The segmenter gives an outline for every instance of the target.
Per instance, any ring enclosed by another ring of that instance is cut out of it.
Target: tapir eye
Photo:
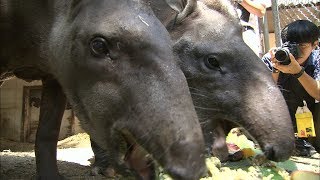
[[[96,37],[92,39],[90,43],[90,49],[93,56],[102,58],[109,55],[109,51],[107,42],[104,38],[100,37]]]
[[[206,56],[204,60],[205,65],[210,69],[217,70],[222,74],[225,74],[226,72],[222,70],[221,66],[220,65],[218,60],[217,59],[216,55],[211,54],[211,55]]]
[[[206,56],[204,61],[206,66],[211,69],[220,69],[220,65],[216,57],[217,56],[212,55],[208,55],[207,58]]]

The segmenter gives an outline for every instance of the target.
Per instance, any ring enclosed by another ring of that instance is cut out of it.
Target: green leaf
[[[291,160],[288,160],[283,162],[278,162],[277,161],[276,166],[284,169],[288,171],[294,171],[298,169],[296,165],[296,163]]]

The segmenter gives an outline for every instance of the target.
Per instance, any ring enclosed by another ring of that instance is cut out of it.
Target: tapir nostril
[[[190,177],[186,177],[187,175],[180,170],[175,168],[171,168],[167,170],[173,177],[175,179],[182,179],[180,180],[185,179],[191,179]]]
[[[275,160],[275,153],[273,147],[269,145],[268,144],[265,148],[264,153],[266,157],[270,160]]]
[[[264,153],[267,158],[267,159],[278,162],[287,160],[291,156],[292,150],[292,148],[289,149],[288,146],[283,145],[282,147],[278,146],[266,145],[264,148]]]
[[[165,168],[173,178],[174,179],[193,180],[197,180],[202,177],[206,172],[207,170],[205,164],[204,152],[202,152],[203,150],[199,144],[191,143],[187,141],[181,141],[174,143],[170,148],[169,152],[171,159],[166,160],[172,162],[170,165]],[[201,157],[197,155],[202,154]]]
[[[182,168],[170,168],[166,170],[171,174],[173,179],[182,180],[197,180],[204,176],[204,175],[207,170],[208,169],[204,168],[200,169],[200,171],[186,171],[186,169]]]

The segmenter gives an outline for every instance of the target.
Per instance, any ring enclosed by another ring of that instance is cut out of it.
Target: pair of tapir
[[[40,118],[35,147],[38,179],[60,179],[56,163],[56,145],[63,112],[67,99],[72,106],[83,127],[89,134],[94,142],[104,150],[107,166],[115,169],[117,173],[125,175],[130,172],[122,158],[122,153],[126,153],[128,144],[140,144],[174,179],[199,179],[206,171],[204,160],[205,150],[204,138],[207,145],[214,145],[214,149],[225,148],[224,136],[220,135],[221,130],[220,121],[229,121],[242,126],[256,139],[269,159],[280,161],[288,159],[293,149],[294,143],[293,131],[285,103],[280,92],[272,80],[268,71],[241,38],[241,27],[230,2],[219,0],[205,1],[183,0],[168,0],[164,1],[150,0],[69,0],[39,1],[5,0],[1,2],[0,47],[0,72],[2,78],[12,75],[25,80],[42,79],[43,89],[40,112]]]
[[[192,97],[199,119],[204,134],[207,150],[217,156],[222,160],[226,159],[228,155],[228,151],[225,141],[225,136],[224,127],[228,129],[231,125],[244,127],[259,143],[267,157],[272,160],[278,161],[282,161],[290,157],[293,147],[293,132],[289,116],[285,110],[286,106],[278,89],[270,78],[270,74],[260,60],[242,40],[241,29],[235,10],[230,2],[209,0],[207,1],[199,1],[194,4],[189,6],[189,12],[188,16],[178,20],[173,17],[176,15],[174,9],[169,8],[165,2],[159,1],[149,1],[156,15],[167,28],[173,41],[173,45],[174,53],[179,56],[179,64],[186,77]],[[93,141],[93,148],[97,158],[96,166],[104,167],[103,151]],[[140,173],[142,178],[146,177],[143,167],[132,167],[137,171],[142,168]],[[127,157],[129,163],[133,164],[142,164],[130,161],[130,154]],[[149,160],[145,158],[145,165],[150,164]],[[136,156],[132,158],[136,161]]]

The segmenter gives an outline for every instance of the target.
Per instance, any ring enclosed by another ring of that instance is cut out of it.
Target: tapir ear
[[[176,22],[177,23],[181,22],[184,18],[194,11],[194,8],[195,10],[197,4],[197,0],[166,0],[167,4],[174,10],[178,13],[177,17]]]
[[[81,0],[72,0],[71,5],[72,9],[73,8],[80,3]]]
[[[167,4],[173,9],[179,13],[180,13],[184,10],[188,0],[166,0]]]

